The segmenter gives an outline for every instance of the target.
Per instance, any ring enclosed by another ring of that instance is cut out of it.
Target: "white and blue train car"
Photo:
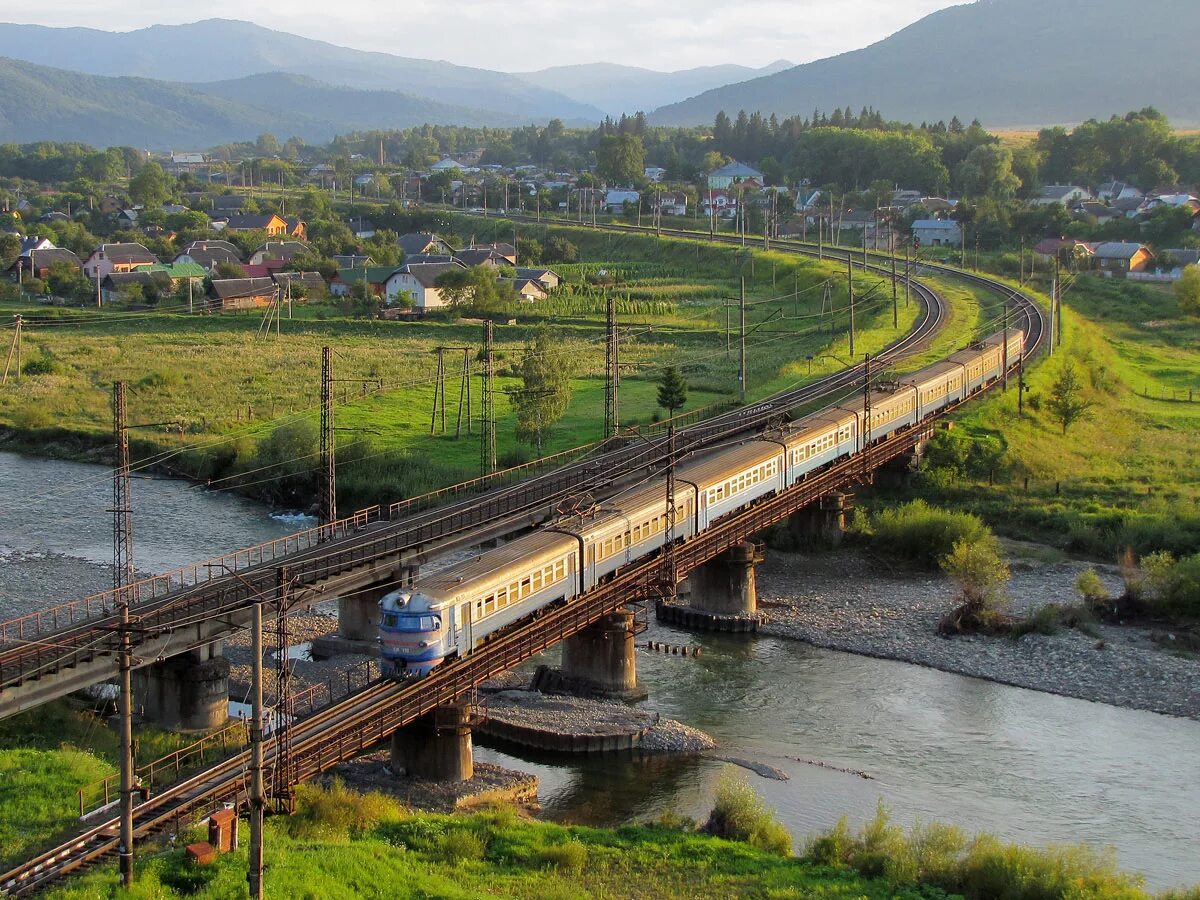
[[[426,674],[446,658],[464,655],[492,635],[543,606],[575,596],[581,589],[578,541],[569,535],[548,531],[537,531],[421,580],[413,589],[394,591],[382,597],[380,635],[382,669],[386,675]]]
[[[783,490],[786,485],[786,466],[783,444],[769,441],[751,441],[680,467],[676,474],[677,483],[682,481],[694,485],[697,491],[697,529],[701,531],[709,527],[712,522],[765,496]]]

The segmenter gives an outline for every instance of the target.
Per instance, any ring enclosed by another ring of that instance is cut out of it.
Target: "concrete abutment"
[[[216,643],[180,654],[150,666],[135,670],[133,680],[135,704],[146,720],[168,730],[177,731],[203,731],[219,727],[227,722],[229,693],[229,662],[221,653],[221,643]]]
[[[474,776],[473,749],[471,730],[472,708],[469,703],[458,703],[438,708],[392,734],[390,759],[393,772],[427,780],[455,782],[469,780]]]

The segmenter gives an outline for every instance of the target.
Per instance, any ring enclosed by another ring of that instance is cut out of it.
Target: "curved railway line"
[[[650,597],[663,576],[661,560],[656,558],[626,568],[611,581],[525,625],[416,681],[376,681],[340,701],[296,721],[289,729],[288,782],[300,782],[356,755],[422,715],[464,697],[480,682],[504,671],[633,600]],[[864,468],[876,466],[911,449],[928,434],[928,426],[920,426],[894,436],[838,464],[775,497],[734,513],[679,547],[674,555],[677,572],[686,572],[823,495],[861,476]],[[135,835],[138,841],[226,803],[242,803],[248,798],[248,751],[243,751],[150,797],[135,808]],[[57,846],[22,863],[0,877],[0,891],[14,896],[35,892],[55,880],[117,852],[119,822],[115,817],[83,830]],[[983,276],[966,275],[971,281],[1003,294],[1018,306],[1012,326],[1025,329],[1024,361],[1035,356],[1043,344],[1045,314],[1031,297]],[[273,742],[264,747],[267,767],[272,770],[278,760]],[[833,376],[843,386],[857,379],[854,370]],[[710,438],[718,420],[702,423]],[[733,426],[724,417],[726,435]],[[340,552],[328,546],[321,551]]]
[[[344,571],[466,533],[502,519],[529,513],[581,492],[601,492],[606,486],[634,476],[665,453],[665,435],[653,440],[633,442],[534,477],[520,483],[396,520],[367,522],[342,537],[243,570],[153,596],[163,578],[153,578],[126,588],[139,635],[162,634],[199,620],[247,611],[253,598],[275,592],[277,567],[285,563],[298,586],[312,585]],[[31,690],[28,702],[5,704],[4,690],[40,680],[117,653],[119,641],[114,591],[47,610],[40,610],[0,625],[0,637],[11,644],[0,652],[0,718],[54,697],[54,688]],[[862,381],[865,367],[861,364],[689,426],[675,437],[679,451],[691,451],[763,426],[792,410]],[[914,329],[884,348],[875,362],[898,361],[925,346],[946,321],[947,309],[940,295],[915,280],[911,284],[923,311]],[[192,642],[174,641],[171,648],[177,653],[218,638],[208,634]],[[66,628],[42,631],[41,624],[61,617],[70,623]],[[884,266],[859,267],[890,278]],[[138,600],[143,585],[149,585],[151,598]]]

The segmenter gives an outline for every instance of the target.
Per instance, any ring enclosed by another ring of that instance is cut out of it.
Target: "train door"
[[[468,601],[459,606],[455,624],[455,645],[462,655],[473,649],[472,604]]]

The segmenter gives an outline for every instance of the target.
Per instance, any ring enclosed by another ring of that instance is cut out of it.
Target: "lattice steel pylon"
[[[336,464],[332,348],[327,346],[322,351],[321,407],[320,420],[320,465],[319,512],[321,525],[329,525],[336,520]]]
[[[616,317],[616,300],[611,295],[607,300],[606,347],[605,411],[604,438],[614,437],[619,429],[619,336]]]
[[[127,886],[133,882],[133,826],[134,772],[132,734],[132,652],[130,630],[130,598],[124,588],[134,580],[132,519],[130,483],[130,462],[125,381],[116,381],[113,388],[114,440],[116,455],[113,482],[113,552],[115,603],[119,618],[120,651],[118,657],[119,678],[120,760],[120,822],[119,869],[122,883]]]
[[[671,424],[668,428],[666,485],[666,531],[663,558],[663,581],[664,599],[671,603],[678,598],[678,577],[675,554],[677,535],[677,522],[675,460],[676,449],[675,426]]]
[[[494,385],[493,323],[489,321],[485,323],[485,338],[481,398],[482,421],[481,434],[481,474],[486,476],[494,472],[497,466],[496,447],[496,416],[495,412]]]
[[[289,654],[288,609],[290,603],[291,577],[287,567],[279,567],[277,574],[277,686],[273,728],[275,740],[274,781],[272,792],[278,812],[289,814],[294,811],[295,800],[293,763],[291,753],[290,734],[293,715],[290,679],[292,665]]]

